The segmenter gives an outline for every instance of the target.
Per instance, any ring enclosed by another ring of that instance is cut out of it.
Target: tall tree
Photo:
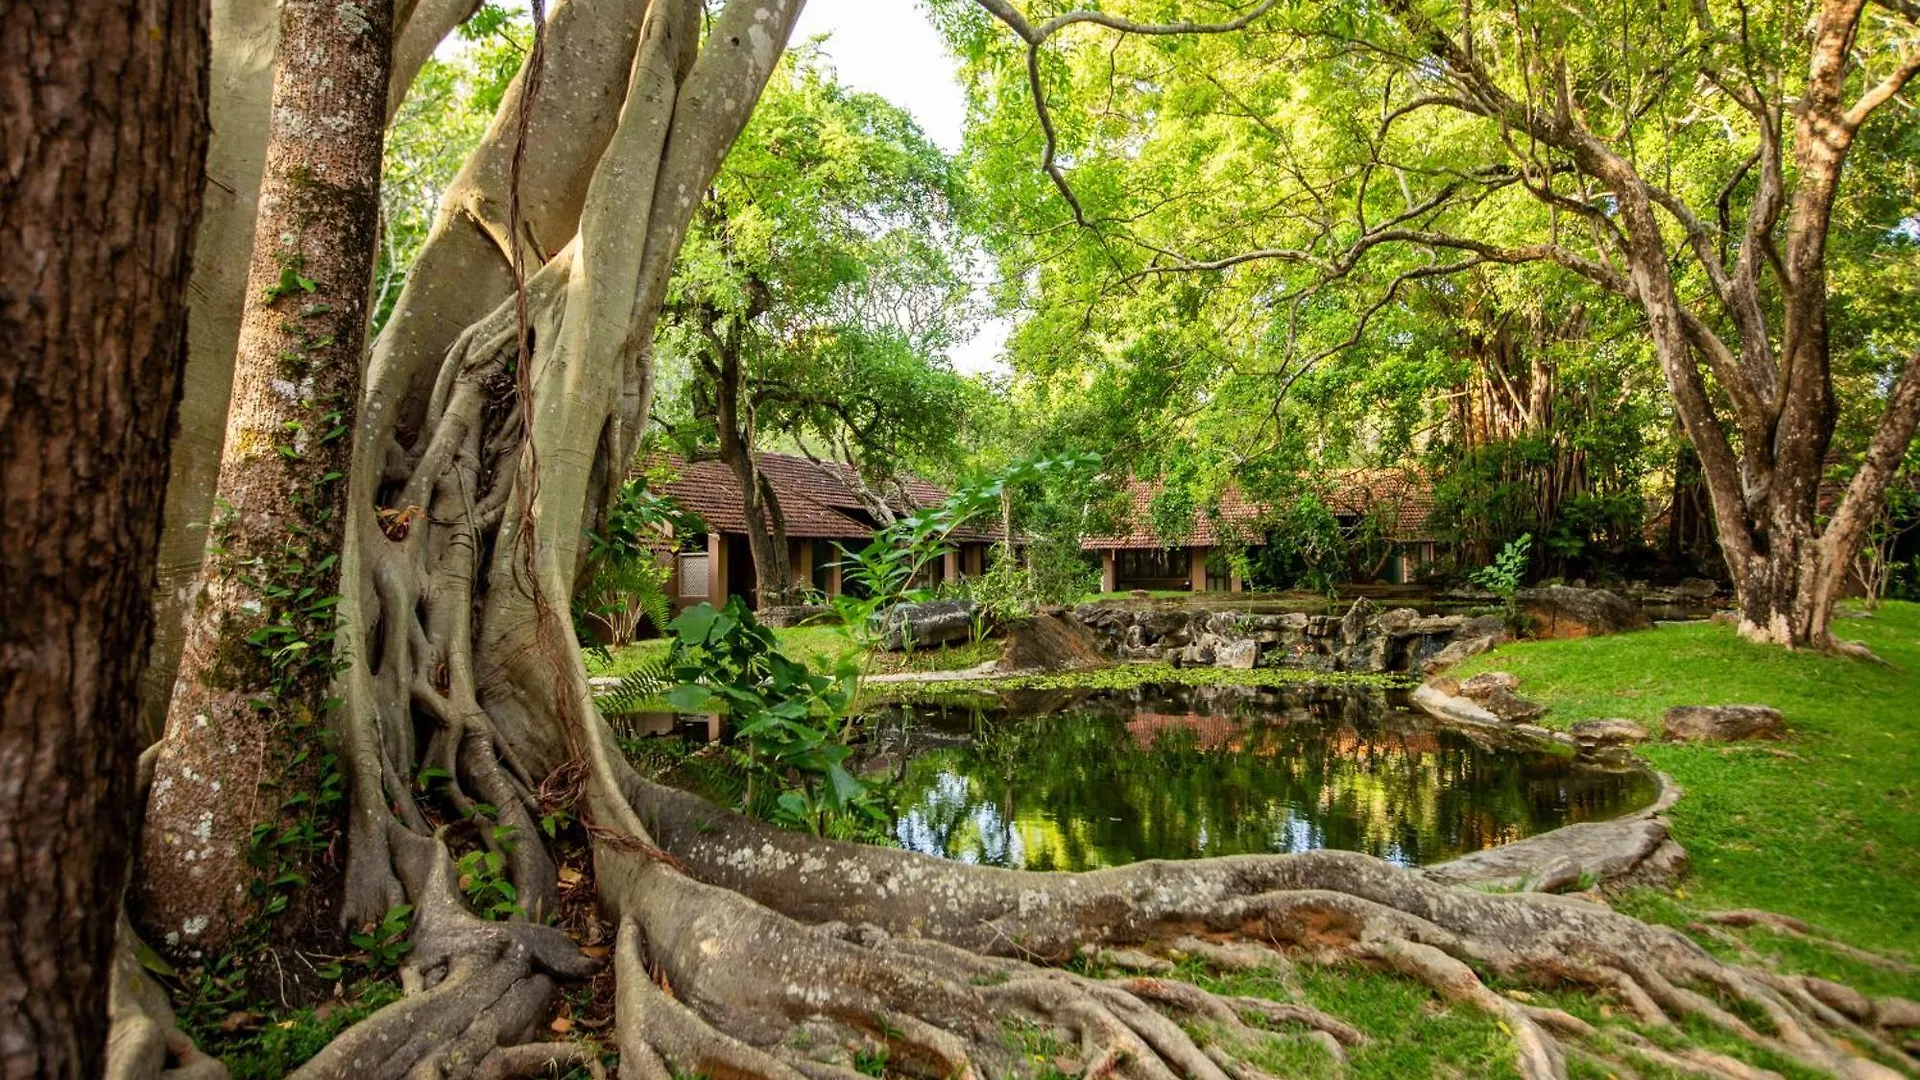
[[[665,344],[692,362],[684,408],[697,421],[682,442],[711,442],[741,487],[760,603],[786,603],[794,587],[779,496],[757,465],[757,452],[773,439],[813,436],[856,467],[864,455],[885,474],[902,452],[951,440],[956,392],[942,355],[964,321],[968,286],[959,270],[958,181],[945,156],[903,111],[876,96],[846,91],[810,50],[801,50],[780,70],[729,157],[692,227],[669,293]]]
[[[1843,175],[1862,147],[1901,138],[1910,118],[1874,122],[1920,69],[1920,31],[1912,4],[1846,0],[1785,5],[1762,15],[1716,3],[1626,10],[1606,31],[1549,4],[1486,11],[1402,0],[1364,15],[1260,4],[1229,19],[1157,26],[1130,20],[1127,11],[1063,13],[1035,23],[1005,0],[978,0],[1019,42],[1001,69],[1039,111],[1035,140],[1043,174],[1068,218],[1120,265],[1124,281],[1168,274],[1220,274],[1261,263],[1289,269],[1283,299],[1290,318],[1334,283],[1365,293],[1332,349],[1298,354],[1316,362],[1348,347],[1408,284],[1487,265],[1551,264],[1639,308],[1678,416],[1699,457],[1748,637],[1793,646],[1829,646],[1831,610],[1851,558],[1920,419],[1920,372],[1910,335],[1868,356],[1876,372],[1851,403],[1836,397],[1831,262],[1837,245],[1910,260],[1911,233],[1849,209]],[[1168,240],[1100,200],[1135,157],[1145,136],[1106,108],[1061,117],[1056,109],[1074,97],[1048,72],[1047,49],[1064,49],[1083,74],[1100,62],[1060,43],[1077,27],[1133,41],[1133,58],[1157,64],[1152,79],[1104,78],[1109,87],[1157,101],[1213,138],[1249,137],[1273,144],[1277,186],[1241,203],[1244,213]],[[1824,525],[1819,494],[1842,405],[1875,412],[1859,468]]]
[[[700,0],[577,0],[556,5],[491,130],[452,187],[371,357],[355,423],[339,607],[335,726],[351,791],[344,915],[377,923],[412,903],[405,997],[344,1032],[299,1071],[301,1077],[518,1076],[591,1061],[601,1050],[581,1041],[516,1042],[535,1027],[556,979],[589,976],[599,965],[547,919],[561,892],[542,820],[576,819],[600,908],[618,924],[611,955],[621,1073],[656,1080],[681,1072],[791,1080],[839,1072],[855,1049],[881,1045],[904,1069],[940,1076],[1017,1075],[1033,1067],[1006,1030],[1064,1026],[1095,1072],[1132,1080],[1223,1080],[1246,1073],[1225,1045],[1203,1048],[1159,1008],[1231,1025],[1246,1003],[1155,980],[1104,982],[1046,966],[1092,945],[1164,946],[1201,924],[1389,966],[1495,1014],[1512,1034],[1523,1075],[1558,1078],[1582,1023],[1490,992],[1466,961],[1488,962],[1506,976],[1589,983],[1619,991],[1646,1023],[1693,1018],[1817,1070],[1867,1076],[1884,1047],[1817,1000],[1783,996],[1760,974],[1717,963],[1679,936],[1596,906],[1451,888],[1383,862],[1344,852],[1121,867],[1086,875],[1022,875],[772,829],[641,777],[627,764],[597,708],[567,615],[588,532],[599,533],[649,411],[654,337],[681,242],[790,35],[799,6],[786,0],[727,0],[704,24]],[[750,626],[709,612],[686,622],[686,637],[746,654],[766,643]],[[1293,1006],[1268,1018],[1353,1037],[1345,1023]],[[817,682],[794,665],[767,662],[767,691]],[[1739,1003],[1727,1008],[1673,987],[1709,983]],[[1771,1020],[1763,1033],[1735,1014],[1759,1010]]]
[[[330,690],[345,486],[367,321],[368,291],[379,224],[379,183],[392,45],[392,0],[285,0],[278,33],[286,58],[275,79],[264,169],[229,411],[202,590],[194,606],[166,731],[159,745],[132,910],[142,927],[176,949],[223,953],[246,923],[289,904],[285,890],[313,876],[309,861],[328,844],[322,822],[338,792],[324,782],[332,759],[319,745]]]
[[[207,7],[197,0],[78,0],[72,4],[7,6],[0,45],[0,240],[8,253],[0,268],[0,560],[0,905],[8,920],[0,957],[0,1076],[91,1078],[100,1075],[106,1040],[110,959],[135,818],[132,795],[141,740],[137,687],[152,626],[150,606],[169,442],[185,349],[185,289],[207,139]]]

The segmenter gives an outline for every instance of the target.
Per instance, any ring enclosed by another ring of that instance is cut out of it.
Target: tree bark
[[[156,590],[154,643],[141,690],[146,741],[157,741],[164,729],[192,598],[198,588],[232,385],[234,353],[238,338],[267,140],[268,119],[279,39],[280,4],[275,0],[213,0],[211,14],[211,123],[215,133],[208,146],[206,191],[194,243],[193,273],[189,283],[188,359],[183,378],[178,429],[171,452]]]
[[[710,371],[715,383],[715,421],[721,459],[728,465],[741,489],[746,532],[755,569],[756,601],[760,608],[788,602],[794,588],[784,516],[776,490],[758,467],[753,417],[741,415],[741,403],[745,393],[737,332],[711,332],[707,335],[721,354]]]
[[[195,603],[150,797],[133,906],[143,930],[176,950],[218,953],[233,943],[242,926],[289,903],[314,854],[325,844],[331,765],[319,738],[332,671],[332,636],[344,497],[379,213],[378,196],[392,30],[392,0],[286,0],[280,24],[281,51],[229,413],[201,593]]]
[[[7,927],[0,939],[0,1077],[96,1077],[103,1061],[113,940],[135,818],[131,797],[140,742],[138,682],[152,626],[150,606],[168,451],[184,353],[188,253],[204,175],[207,125],[207,11],[199,0],[75,0],[71,3],[8,5],[0,45],[0,283],[0,477],[0,879]]]

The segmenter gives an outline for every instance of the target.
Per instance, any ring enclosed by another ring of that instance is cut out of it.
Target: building
[[[1270,523],[1279,517],[1274,508],[1243,497],[1237,490],[1228,490],[1211,511],[1198,510],[1185,535],[1159,536],[1152,526],[1151,504],[1160,486],[1139,481],[1129,481],[1130,507],[1116,533],[1083,539],[1082,549],[1101,553],[1103,592],[1134,590],[1244,591],[1244,583],[1223,557],[1227,551],[1259,548],[1264,542]],[[1390,548],[1376,575],[1391,585],[1411,582],[1437,555],[1439,539],[1430,524],[1433,506],[1430,486],[1416,474],[1394,470],[1358,470],[1338,475],[1324,496],[1342,527],[1353,527],[1371,513],[1379,516]]]
[[[757,454],[758,468],[771,485],[783,515],[794,579],[825,597],[842,592],[841,551],[866,545],[881,525],[857,495],[851,466],[841,462],[817,462],[801,456],[764,452]],[[739,595],[751,605],[757,592],[755,570],[746,529],[745,497],[732,469],[718,460],[687,460],[671,456],[667,463],[677,475],[662,491],[705,521],[709,530],[704,536],[682,538],[670,585],[677,609],[709,601],[717,606],[729,595]],[[956,530],[948,553],[930,568],[924,586],[983,574],[991,548],[999,539],[996,523]],[[950,493],[937,485],[909,473],[888,494],[887,503],[897,514],[940,504]]]

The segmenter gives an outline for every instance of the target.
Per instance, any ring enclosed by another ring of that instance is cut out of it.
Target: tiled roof
[[[872,520],[847,478],[853,475],[853,466],[835,460],[817,463],[804,457],[761,451],[755,460],[773,488],[791,537],[805,539],[838,539],[865,538],[875,532]],[[664,459],[677,477],[663,491],[700,516],[717,532],[745,533],[746,523],[743,494],[731,468],[718,460],[688,460],[670,454]],[[902,513],[944,502],[949,493],[938,486],[911,474],[902,478],[911,506],[889,490],[889,506]],[[996,539],[998,534],[977,528],[956,529],[951,538],[962,541]]]
[[[1431,540],[1439,538],[1429,522],[1434,510],[1433,492],[1430,480],[1416,472],[1398,469],[1352,470],[1339,475],[1330,494],[1330,502],[1336,513],[1364,515],[1378,508],[1384,513],[1388,539],[1396,541]]]
[[[1221,496],[1217,514],[1196,510],[1193,528],[1183,537],[1159,537],[1152,529],[1151,502],[1160,489],[1160,485],[1131,480],[1127,485],[1131,503],[1122,531],[1113,535],[1083,539],[1081,548],[1090,550],[1113,549],[1149,549],[1184,546],[1217,546],[1225,536],[1232,535],[1244,541],[1251,539],[1261,518],[1267,513],[1265,507],[1242,498],[1237,490],[1230,489]]]
[[[1272,517],[1272,507],[1247,499],[1232,487],[1223,493],[1216,508],[1196,510],[1193,526],[1184,536],[1162,537],[1153,532],[1150,505],[1161,486],[1136,480],[1128,482],[1131,506],[1119,533],[1082,539],[1083,550],[1146,549],[1189,546],[1213,547],[1230,538],[1243,543],[1256,542],[1266,520]],[[1399,541],[1434,539],[1428,522],[1433,510],[1431,487],[1420,475],[1400,470],[1356,470],[1335,476],[1326,497],[1337,514],[1366,514],[1378,507],[1388,514],[1388,539]]]

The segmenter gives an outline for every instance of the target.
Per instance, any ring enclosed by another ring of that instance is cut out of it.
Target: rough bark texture
[[[754,566],[756,600],[760,609],[791,603],[794,585],[783,511],[773,485],[758,469],[756,446],[757,414],[754,397],[744,382],[739,323],[751,317],[751,313],[721,331],[704,322],[702,328],[715,355],[704,362],[713,395],[712,408],[721,458],[727,464],[741,489],[750,552]]]
[[[254,248],[246,285],[232,399],[203,588],[195,606],[149,802],[134,904],[142,928],[174,949],[221,951],[270,897],[255,890],[247,856],[256,825],[281,825],[284,800],[305,789],[310,801],[286,812],[312,815],[320,805],[324,760],[317,739],[330,677],[330,647],[344,491],[378,218],[378,193],[391,41],[391,1],[286,0],[279,29],[284,60],[276,77]]]
[[[195,266],[189,283],[188,360],[183,377],[178,428],[170,459],[156,590],[154,644],[141,690],[147,741],[157,741],[164,729],[191,599],[197,591],[223,440],[263,166],[279,32],[280,6],[277,0],[212,0],[210,110],[214,133],[208,148],[206,192],[193,246]]]
[[[1121,966],[1156,967],[1152,949],[1279,967],[1278,943],[1310,961],[1364,962],[1405,974],[1508,1025],[1523,1075],[1556,1078],[1594,1030],[1572,1017],[1495,994],[1482,978],[1603,987],[1649,1025],[1697,1018],[1815,1069],[1862,1078],[1889,1075],[1875,1060],[1898,1056],[1874,1010],[1846,1015],[1813,1001],[1810,990],[1716,963],[1686,938],[1575,900],[1455,890],[1365,856],[1340,853],[1147,864],[1088,874],[1033,874],[968,867],[901,851],[827,843],[753,822],[634,776],[597,713],[566,615],[582,536],[625,474],[651,394],[649,349],[670,269],[695,208],[748,115],[799,13],[793,0],[729,0],[703,37],[700,0],[612,0],[558,8],[536,50],[570,58],[536,86],[518,83],[421,256],[449,276],[411,279],[370,365],[355,431],[341,600],[338,728],[352,796],[344,917],[373,922],[402,900],[415,903],[414,944],[401,975],[411,994],[346,1032],[301,1071],[301,1077],[505,1076],[580,1059],[577,1045],[525,1042],[554,984],[595,967],[544,919],[558,901],[557,872],[536,820],[566,810],[593,851],[596,898],[619,923],[613,966],[622,1075],[657,1080],[688,1074],[766,1080],[853,1080],[856,1048],[885,1049],[890,1071],[971,1080],[1035,1071],[1006,1039],[1009,1024],[1066,1032],[1091,1077],[1167,1080],[1263,1080],[1242,1051],[1266,1026],[1324,1037],[1334,1052],[1364,1036],[1342,1021],[1303,1007],[1216,996],[1166,979],[1093,979],[1053,966],[1085,946],[1112,947]],[[526,917],[487,922],[468,908],[452,855],[493,851]],[[522,213],[514,226],[490,216],[523,133]],[[1760,1032],[1701,990],[1769,1016]],[[517,122],[544,113],[574,119],[572,126]],[[518,293],[513,265],[539,266]],[[624,95],[604,94],[625,70]]]
[[[189,344],[178,430],[171,459],[157,589],[155,641],[142,692],[148,739],[157,741],[163,732],[192,601],[198,591],[233,382],[233,368],[250,264],[279,40],[280,0],[214,0],[212,14],[212,123],[215,134],[209,146],[207,194],[194,244],[194,273],[189,285]],[[476,0],[402,0],[396,7],[394,61],[388,88],[387,119],[397,111],[420,68],[441,40],[476,8]],[[400,7],[412,6],[402,20]]]
[[[108,988],[116,917],[134,820],[131,796],[139,747],[138,682],[152,622],[146,598],[152,586],[168,446],[185,345],[185,286],[206,147],[207,13],[197,0],[76,0],[72,3],[7,5],[0,41],[0,287],[0,677],[0,896],[7,932],[0,936],[0,1077],[92,1077],[99,1074],[106,1043]]]

